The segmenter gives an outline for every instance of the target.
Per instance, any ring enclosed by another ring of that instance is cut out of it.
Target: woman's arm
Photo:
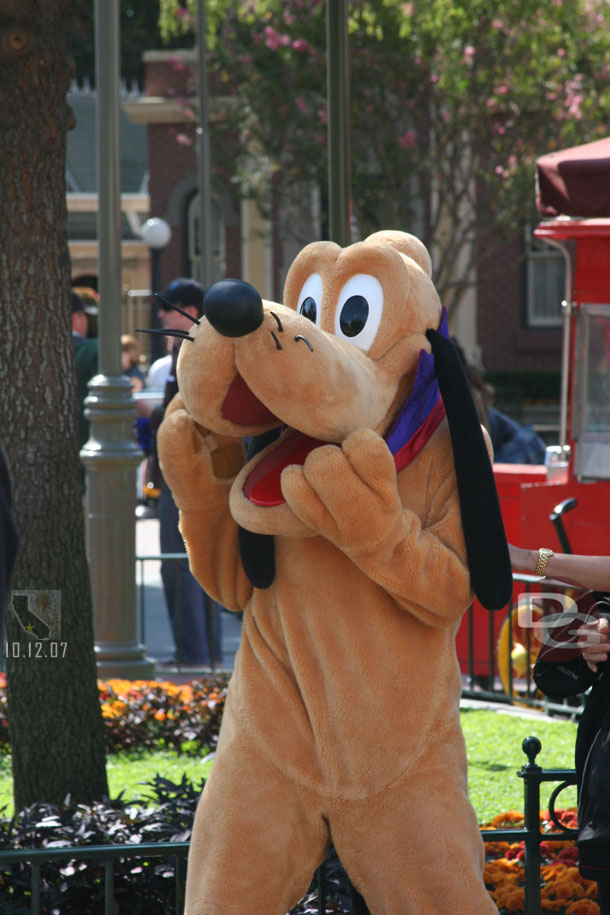
[[[610,556],[591,556],[572,554],[556,553],[548,558],[544,572],[546,578],[553,579],[575,585],[589,590],[602,591],[610,591]],[[511,562],[513,569],[524,572],[535,573],[539,557],[538,551],[522,549],[509,544]]]

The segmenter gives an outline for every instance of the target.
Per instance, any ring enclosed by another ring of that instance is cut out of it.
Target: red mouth
[[[245,426],[252,425],[268,425],[272,423],[279,423],[278,419],[252,392],[242,377],[238,374],[231,384],[228,391],[222,407],[222,417],[236,424]]]
[[[285,502],[281,489],[280,477],[283,469],[291,464],[302,465],[309,453],[317,447],[327,443],[310,437],[298,431],[293,431],[258,464],[246,479],[243,490],[245,497],[254,504],[264,507],[276,506]],[[252,392],[242,377],[238,374],[230,385],[222,407],[222,416],[235,424],[245,426],[263,426],[276,425],[281,422]]]
[[[243,487],[244,494],[248,500],[257,505],[264,507],[271,507],[279,505],[285,502],[281,489],[281,474],[283,469],[291,464],[302,465],[309,453],[317,447],[328,443],[312,438],[298,431],[293,431],[284,441],[263,458],[248,476]]]

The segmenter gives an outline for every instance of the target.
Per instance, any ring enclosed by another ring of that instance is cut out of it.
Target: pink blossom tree
[[[419,234],[433,251],[436,283],[450,312],[457,306],[476,276],[476,263],[500,242],[534,220],[534,165],[537,155],[605,136],[610,98],[610,5],[604,0],[496,0],[493,8],[479,0],[430,0],[426,3],[360,0],[351,4],[349,16],[352,199],[355,221],[362,236],[381,227],[403,228]],[[208,0],[209,73],[214,93],[232,96],[225,117],[213,127],[212,143],[223,166],[247,193],[254,189],[252,149],[261,150],[273,182],[275,203],[297,181],[314,181],[323,189],[327,187],[325,4],[317,0],[253,0],[249,3]],[[172,0],[161,0],[161,27],[167,38],[193,26],[193,8]]]

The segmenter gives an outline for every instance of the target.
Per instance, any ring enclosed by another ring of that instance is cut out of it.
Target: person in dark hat
[[[222,665],[221,632],[222,621],[220,606],[209,597],[192,575],[187,561],[168,561],[161,562],[161,573],[168,612],[177,650],[177,659],[183,667],[208,667],[213,661],[217,665]],[[203,313],[204,286],[192,279],[181,277],[171,282],[160,295],[159,320],[163,329],[170,331],[188,331]],[[161,492],[158,505],[158,514],[160,525],[160,545],[162,553],[185,553],[185,546],[178,527],[179,513],[170,490],[157,468],[156,478]],[[182,340],[172,337],[172,361],[165,387],[163,405],[154,410],[151,417],[151,426],[154,432],[158,429],[169,403],[178,391],[176,364]],[[171,305],[176,305],[182,312],[175,310]]]
[[[78,405],[79,414],[78,425],[79,450],[89,438],[89,424],[84,414],[84,401],[88,394],[88,384],[90,380],[98,371],[98,359],[99,343],[97,339],[88,336],[89,321],[84,301],[73,289],[71,293],[72,309],[72,331],[77,379]]]

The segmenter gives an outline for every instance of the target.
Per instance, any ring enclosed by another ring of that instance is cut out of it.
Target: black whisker
[[[152,295],[158,298],[166,304],[170,308],[176,311],[182,315],[190,320],[197,325],[201,323],[198,319],[189,314],[185,311],[170,301],[161,294],[157,292],[152,293]]]
[[[277,351],[282,349],[282,347],[274,331],[271,331],[271,335],[275,342]]]
[[[185,331],[166,329],[159,329],[155,328],[153,329],[136,329],[136,332],[141,332],[146,333],[163,335],[176,337],[194,342],[194,338],[192,337]]]
[[[278,326],[278,330],[283,333],[283,327],[280,319],[278,315],[272,311],[268,312],[273,316],[276,321]]]
[[[300,334],[299,334],[294,337],[294,341],[303,340],[306,344],[312,353],[313,351],[313,347],[310,342],[307,338]]]

